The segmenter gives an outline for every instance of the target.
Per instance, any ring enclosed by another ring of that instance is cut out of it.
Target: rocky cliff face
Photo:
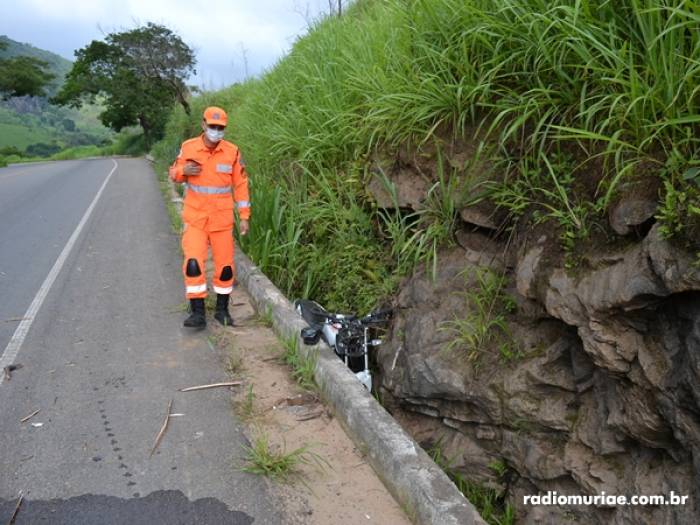
[[[377,356],[381,379],[379,390],[385,404],[422,445],[440,444],[444,454],[465,477],[505,491],[517,510],[518,523],[696,523],[700,521],[700,272],[692,256],[663,239],[654,224],[639,242],[629,242],[623,247],[585,256],[576,271],[566,271],[548,252],[554,241],[547,232],[521,244],[514,254],[483,232],[488,225],[480,224],[477,232],[459,233],[460,246],[441,254],[435,280],[420,270],[402,285],[390,337]],[[505,277],[505,290],[515,302],[515,310],[504,317],[510,349],[500,353],[498,337],[468,354],[454,344],[455,331],[448,322],[468,316],[481,285],[474,277],[483,267]],[[524,506],[523,495],[549,492],[563,494],[668,495],[672,493],[691,496],[684,506]]]

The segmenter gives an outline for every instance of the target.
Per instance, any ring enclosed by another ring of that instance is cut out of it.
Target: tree
[[[178,102],[189,115],[190,110],[188,101],[189,91],[184,80],[196,71],[193,51],[174,33],[166,27],[148,22],[146,26],[125,32],[108,34],[104,41],[93,41],[87,46],[75,52],[76,60],[61,90],[52,101],[59,104],[80,107],[85,101],[93,101],[98,95],[102,96],[106,109],[100,116],[102,123],[117,131],[132,125],[141,125],[147,147],[162,136],[168,112]]]
[[[46,69],[49,64],[36,58],[25,56],[17,56],[9,59],[0,59],[0,99],[26,95],[33,96],[45,96],[44,88],[55,76]],[[5,49],[8,45],[4,42],[0,42],[0,50]]]

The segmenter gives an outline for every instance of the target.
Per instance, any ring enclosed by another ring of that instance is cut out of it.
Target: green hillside
[[[217,103],[231,112],[230,137],[242,147],[254,181],[255,220],[243,246],[263,269],[288,294],[314,297],[328,307],[362,310],[393,289],[396,282],[421,262],[435,268],[438,251],[454,242],[457,213],[470,197],[469,187],[481,188],[477,196],[511,217],[510,225],[546,224],[559,234],[561,255],[573,268],[579,251],[599,238],[616,239],[603,225],[618,195],[645,188],[660,202],[658,217],[666,234],[700,252],[700,116],[700,36],[697,13],[664,0],[593,2],[526,0],[491,1],[425,0],[372,2],[359,0],[342,17],[325,19],[295,44],[292,52],[261,78],[195,99],[190,120],[178,109],[171,117],[165,140],[154,149],[164,162],[171,161],[181,140],[196,133],[200,111],[206,104]],[[424,176],[430,194],[417,211],[409,216],[377,209],[366,187],[375,174],[413,162],[420,171],[422,158],[432,158],[433,165]],[[462,157],[445,158],[460,150]]]
[[[34,97],[17,97],[0,102],[0,150],[13,147],[24,153],[29,147],[29,156],[40,156],[70,147],[102,144],[112,139],[114,133],[102,125],[98,117],[101,110],[98,106],[88,105],[77,110],[72,108],[54,106],[48,103],[47,99]],[[30,56],[47,62],[49,70],[56,76],[46,91],[51,96],[57,92],[65,76],[72,67],[72,63],[60,56],[27,44],[20,43],[0,34],[0,41],[8,46],[0,52],[0,58],[9,58],[20,55]]]

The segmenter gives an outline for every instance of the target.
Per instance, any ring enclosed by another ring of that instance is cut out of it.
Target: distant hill
[[[102,125],[98,117],[101,107],[89,104],[78,110],[50,105],[45,97],[15,97],[0,103],[0,149],[11,147],[35,156],[73,146],[100,144],[110,140],[114,133]],[[0,58],[9,58],[20,55],[29,56],[45,61],[55,77],[46,90],[50,97],[55,95],[61,87],[65,77],[72,68],[72,62],[54,53],[34,47],[30,44],[17,42],[4,35],[0,35],[0,42],[6,43],[7,47],[0,51]]]
[[[34,47],[30,44],[17,42],[4,35],[0,35],[0,41],[6,44],[7,48],[3,50],[0,49],[0,58],[11,58],[17,56],[28,56],[42,60],[48,64],[48,69],[56,76],[47,89],[49,96],[53,96],[59,89],[65,77],[72,67],[72,62],[54,53]]]

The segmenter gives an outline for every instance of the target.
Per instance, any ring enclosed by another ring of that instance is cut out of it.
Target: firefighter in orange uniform
[[[182,241],[184,256],[183,271],[187,297],[190,301],[191,315],[183,322],[186,327],[202,328],[206,326],[204,300],[207,295],[205,268],[209,245],[211,246],[214,264],[213,288],[217,295],[215,319],[224,325],[232,325],[233,321],[228,311],[229,300],[234,280],[233,244],[234,200],[240,217],[239,231],[246,236],[251,212],[247,176],[244,163],[237,146],[223,139],[228,117],[223,109],[209,106],[204,112],[202,123],[202,135],[183,142],[179,155],[169,171],[170,180],[187,185],[183,213],[184,230]]]

